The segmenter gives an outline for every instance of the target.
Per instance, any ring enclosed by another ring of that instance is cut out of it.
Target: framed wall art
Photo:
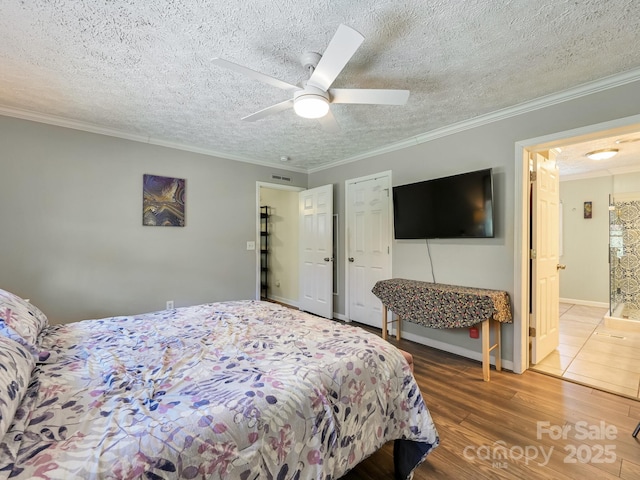
[[[143,176],[143,226],[176,226],[183,227],[185,224],[185,179],[145,174]]]

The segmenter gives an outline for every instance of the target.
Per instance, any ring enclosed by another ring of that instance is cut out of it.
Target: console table
[[[495,360],[496,370],[501,371],[500,331],[501,323],[512,323],[512,318],[508,293],[504,291],[457,286],[404,279],[390,279],[377,282],[371,291],[381,300],[383,305],[382,320],[382,336],[386,340],[388,323],[397,322],[396,339],[400,341],[402,319],[431,328],[459,328],[470,327],[481,322],[483,379],[490,381],[490,352],[496,349]],[[396,320],[388,322],[388,310],[392,310],[397,316]],[[494,329],[494,344],[490,346],[490,329],[492,321]]]

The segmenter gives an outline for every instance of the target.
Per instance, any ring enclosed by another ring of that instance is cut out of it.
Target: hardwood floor
[[[414,480],[443,479],[640,479],[640,439],[632,438],[632,432],[640,420],[640,402],[531,371],[518,375],[507,371],[497,372],[492,369],[490,382],[482,382],[481,363],[404,340],[390,340],[396,346],[413,354],[415,375],[439,433],[441,443],[415,472]],[[346,475],[341,480],[374,480],[393,479],[392,443],[388,443]],[[365,328],[379,335],[379,330]],[[567,434],[562,438],[562,428]]]

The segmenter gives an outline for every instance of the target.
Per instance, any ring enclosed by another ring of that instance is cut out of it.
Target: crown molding
[[[4,106],[0,105],[0,115],[10,117],[72,129],[103,135],[115,137],[148,144],[206,155],[219,158],[243,162],[288,171],[307,173],[307,169],[292,166],[278,165],[274,163],[237,155],[197,146],[152,137],[116,129],[112,129],[85,122],[73,120],[58,116]]]
[[[307,173],[311,174],[339,166],[386,153],[391,152],[418,145],[419,142],[416,141],[416,137],[410,137],[410,138],[397,142],[392,143],[380,148],[340,160],[318,167],[309,169]]]
[[[178,142],[167,141],[160,139],[155,139],[150,137],[148,143],[155,145],[202,154],[210,156],[253,164],[270,168],[301,173],[307,173],[307,169],[279,164],[275,164],[274,162],[263,161],[251,158],[228,153],[224,153],[209,149],[180,143]]]
[[[111,136],[130,140],[144,143],[148,143],[149,137],[147,136],[109,128],[53,115],[46,114],[28,110],[14,108],[0,105],[0,115],[41,123],[103,135]]]
[[[594,81],[585,83],[569,89],[544,96],[503,109],[499,110],[417,135],[401,141],[329,164],[309,170],[308,173],[313,173],[408,147],[458,133],[488,124],[579,98],[640,80],[640,67],[623,73],[610,76]]]
[[[269,162],[201,147],[155,138],[140,134],[109,128],[56,116],[4,106],[0,106],[0,115],[6,116],[114,137],[226,159],[294,172],[310,174],[372,157],[406,148],[519,115],[568,101],[640,80],[640,68],[586,83],[570,89],[541,97],[536,99],[427,132],[360,154],[317,167],[308,169]]]

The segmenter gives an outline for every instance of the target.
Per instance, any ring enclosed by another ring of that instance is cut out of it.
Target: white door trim
[[[390,190],[392,189],[392,171],[389,170],[352,179],[345,180],[345,191],[344,195],[345,201],[345,227],[344,244],[345,260],[347,260],[349,248],[349,227],[348,223],[349,215],[349,204],[348,199],[349,185],[382,177],[388,177]],[[393,211],[392,192],[390,191],[389,196],[390,201],[388,202],[389,226],[390,251],[389,260],[390,276],[393,270]],[[350,320],[350,302],[349,279],[349,268],[346,261],[344,262],[345,280],[345,318],[348,323]]]
[[[283,190],[299,192],[307,189],[303,187],[301,187],[269,183],[260,181],[256,181],[256,190],[255,199],[256,203],[255,216],[255,246],[256,244],[255,255],[256,285],[255,299],[260,300],[261,296],[260,283],[261,285],[260,258],[260,247],[259,249],[260,241],[260,188],[266,188],[278,190]]]
[[[528,151],[542,148],[553,148],[562,144],[575,137],[592,135],[596,138],[598,133],[607,130],[620,129],[616,134],[623,134],[625,129],[636,132],[640,121],[640,114],[588,126],[543,136],[515,142],[515,169],[514,173],[515,185],[514,197],[515,201],[514,216],[514,281],[513,304],[514,311],[513,368],[514,373],[522,373],[528,369],[529,362],[528,351],[529,269],[529,219],[528,215],[529,207]]]

